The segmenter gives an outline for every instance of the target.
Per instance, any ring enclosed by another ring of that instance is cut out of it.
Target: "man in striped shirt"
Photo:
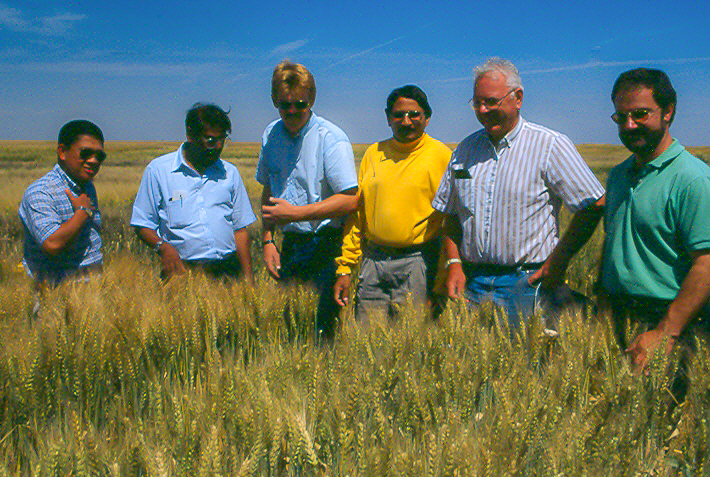
[[[432,205],[449,216],[449,236],[445,240],[447,255],[447,292],[450,298],[464,298],[473,303],[490,300],[506,309],[511,326],[518,326],[521,319],[532,314],[539,300],[537,283],[542,282],[543,291],[555,289],[562,285],[569,260],[590,237],[600,219],[604,203],[604,189],[566,136],[523,119],[520,115],[523,97],[523,87],[516,67],[506,59],[492,58],[475,69],[474,95],[470,102],[483,128],[464,139],[454,153]],[[575,214],[565,236],[560,241],[559,212],[563,203]]]

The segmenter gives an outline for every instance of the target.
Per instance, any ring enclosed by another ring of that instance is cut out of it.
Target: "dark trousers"
[[[333,289],[336,277],[335,273],[336,269],[335,259],[340,255],[342,243],[342,228],[337,228],[324,227],[316,233],[284,233],[284,239],[282,244],[281,259],[280,281],[284,283],[300,283],[312,285],[319,292],[319,299],[315,322],[317,333],[327,339],[333,338],[337,323],[339,307],[335,301]]]
[[[608,301],[611,308],[614,329],[617,340],[622,350],[628,349],[630,341],[625,334],[629,323],[641,324],[639,334],[657,327],[665,314],[671,301],[627,295],[612,295],[604,297]],[[676,402],[681,402],[685,397],[690,380],[687,373],[691,358],[696,350],[695,336],[710,336],[710,308],[706,305],[698,316],[686,326],[676,341],[679,353],[679,360],[678,367],[671,386],[671,391]]]
[[[203,271],[207,275],[216,279],[227,279],[231,278],[236,279],[240,277],[242,272],[241,265],[238,259],[236,252],[234,252],[219,260],[205,260],[183,261],[186,268],[194,270],[198,269]]]

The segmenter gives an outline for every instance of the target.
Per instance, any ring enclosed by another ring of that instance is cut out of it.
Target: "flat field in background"
[[[155,156],[176,150],[180,143],[106,142],[108,158],[95,180],[104,222],[105,272],[91,283],[67,283],[43,295],[40,319],[31,318],[37,295],[21,268],[22,230],[16,211],[24,189],[54,165],[56,143],[36,141],[0,141],[0,332],[0,475],[403,475],[616,475],[709,475],[710,421],[710,355],[702,345],[691,370],[693,384],[684,404],[672,407],[666,370],[674,361],[658,356],[648,377],[634,378],[613,337],[607,317],[590,306],[585,312],[564,317],[559,339],[545,337],[536,321],[513,336],[498,323],[498,311],[487,305],[471,313],[453,302],[435,324],[419,310],[409,308],[396,323],[377,323],[365,330],[352,325],[352,309],[344,310],[341,332],[333,345],[318,345],[313,328],[315,297],[307,288],[279,288],[268,278],[261,263],[257,224],[251,229],[257,287],[215,283],[195,274],[161,284],[156,257],[137,241],[127,222],[144,167]],[[600,229],[570,267],[569,285],[592,297],[602,236]],[[222,156],[238,166],[255,210],[262,187],[253,179],[260,145],[231,143]],[[581,145],[578,150],[604,183],[609,169],[629,155],[621,146]],[[690,150],[704,159],[710,158],[710,147]],[[367,146],[355,145],[357,161]]]

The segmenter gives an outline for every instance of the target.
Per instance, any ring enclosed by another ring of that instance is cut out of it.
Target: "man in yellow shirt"
[[[369,146],[363,157],[358,175],[359,203],[356,213],[350,217],[346,226],[341,256],[336,259],[338,277],[334,288],[335,298],[340,307],[347,304],[352,271],[363,254],[356,299],[356,320],[367,321],[369,311],[383,311],[392,317],[411,293],[414,303],[426,303],[432,290],[440,248],[440,234],[443,216],[430,206],[450,159],[451,151],[447,146],[424,133],[432,112],[426,95],[418,86],[408,85],[393,90],[388,97],[385,112],[394,137]]]

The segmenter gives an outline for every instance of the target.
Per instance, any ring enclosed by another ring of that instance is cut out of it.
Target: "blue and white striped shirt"
[[[52,170],[29,186],[24,193],[18,212],[24,227],[24,249],[23,264],[30,275],[37,280],[55,284],[81,268],[102,263],[102,242],[100,234],[101,219],[96,192],[92,183],[88,182],[83,189],[67,175],[57,163]],[[61,225],[72,217],[75,211],[65,192],[67,188],[75,195],[86,193],[94,208],[93,217],[85,222],[78,234],[59,254],[52,256],[44,252],[41,246]]]
[[[574,213],[596,202],[604,193],[604,188],[586,164],[568,137],[544,127],[527,121],[520,117],[517,126],[495,147],[483,129],[465,138],[456,149],[432,205],[441,212],[457,216],[462,226],[463,234],[460,250],[461,258],[468,262],[501,265],[518,265],[545,261],[559,240],[559,212],[563,203]]]

